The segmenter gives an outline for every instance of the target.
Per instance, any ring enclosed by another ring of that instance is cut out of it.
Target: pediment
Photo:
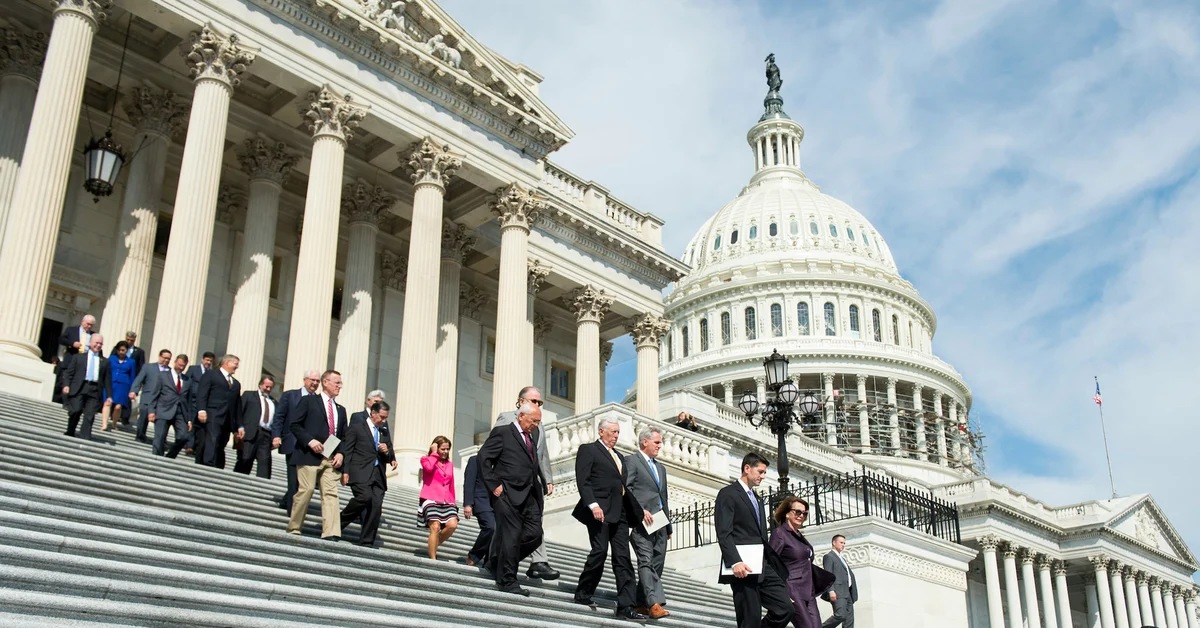
[[[1195,557],[1153,499],[1147,495],[1136,503],[1115,515],[1105,526],[1161,552],[1173,556],[1179,560],[1191,564],[1197,563]]]

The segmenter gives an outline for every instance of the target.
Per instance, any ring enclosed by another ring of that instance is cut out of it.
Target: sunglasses
[[[791,509],[790,512],[797,515],[802,517],[806,517],[808,513],[808,511],[807,510],[797,509]]]
[[[529,399],[522,399],[522,401],[526,401],[527,402],[532,403],[540,407],[544,406],[543,405],[543,401],[541,400]]]

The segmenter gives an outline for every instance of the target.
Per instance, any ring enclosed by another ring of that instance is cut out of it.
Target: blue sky
[[[989,475],[1053,506],[1108,496],[1109,489],[1092,390],[1095,375],[1102,383],[1118,493],[1151,492],[1192,548],[1200,552],[1200,514],[1194,459],[1200,439],[1200,405],[1194,400],[1200,352],[1200,277],[1200,2],[1144,0],[1133,2],[1001,0],[986,2],[748,2],[729,0],[443,1],[442,5],[483,43],[545,75],[540,95],[578,134],[554,159],[580,176],[598,181],[620,198],[666,219],[665,245],[677,256],[703,221],[737,194],[754,165],[744,135],[762,110],[764,56],[774,51],[783,74],[785,110],[807,130],[801,153],[804,170],[826,192],[856,207],[884,234],[901,269],[939,314],[934,351],[961,371],[974,393],[973,417],[987,434]],[[619,399],[634,379],[633,349],[622,341],[609,367],[607,398]]]

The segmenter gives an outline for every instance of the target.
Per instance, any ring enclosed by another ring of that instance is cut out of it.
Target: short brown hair
[[[773,517],[777,525],[782,525],[786,519],[786,516],[794,504],[799,503],[803,504],[806,510],[809,509],[809,504],[804,499],[794,496],[788,496],[783,499],[776,508],[773,514]]]

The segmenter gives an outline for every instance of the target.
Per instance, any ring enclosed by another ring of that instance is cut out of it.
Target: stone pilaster
[[[11,22],[10,27],[0,29],[0,111],[4,111],[5,123],[0,125],[0,240],[2,240],[8,212],[35,105],[38,82],[40,78],[48,40],[45,33],[28,29],[16,22]]]
[[[400,400],[417,400],[434,389],[433,373],[438,337],[439,286],[444,194],[451,177],[462,165],[462,160],[450,153],[449,146],[424,138],[398,154],[402,161],[407,163],[415,189],[405,294],[405,307],[402,326],[397,392]],[[403,459],[402,474],[416,476],[418,458],[427,454],[429,443],[438,435],[432,413],[416,417],[411,430],[405,430],[406,438],[397,439],[396,446]],[[452,403],[452,400],[438,400],[438,403]]]
[[[1016,559],[1019,548],[1009,543],[1003,551],[1005,576],[1005,588],[1008,616],[1008,628],[1023,628],[1022,614]]]
[[[491,413],[492,420],[507,408],[521,388],[529,383],[533,373],[520,370],[525,361],[521,354],[527,347],[523,333],[504,330],[521,330],[527,318],[528,278],[528,241],[531,227],[545,208],[545,202],[539,195],[514,183],[497,190],[492,209],[499,219],[501,233],[501,245],[496,326],[497,330]]]
[[[1094,571],[1098,607],[1102,628],[1116,628],[1114,616],[1112,592],[1110,587],[1108,575],[1108,557],[1104,555],[1096,555],[1088,558]]]
[[[193,33],[181,48],[195,85],[174,205],[168,250],[164,267],[151,346],[196,356],[202,320],[207,281],[205,271],[209,266],[229,107],[232,94],[246,68],[255,58],[255,53],[243,47],[236,35],[223,36],[207,25]]]
[[[1054,561],[1053,567],[1057,600],[1058,621],[1060,628],[1073,628],[1073,622],[1070,605],[1070,597],[1066,577],[1067,573],[1066,564],[1062,561]]]
[[[309,93],[299,110],[307,120],[313,141],[296,278],[285,371],[285,389],[292,389],[301,386],[304,370],[323,370],[328,363],[330,333],[345,151],[356,127],[366,117],[367,109],[354,104],[350,95],[340,96],[327,85]],[[357,404],[360,400],[346,397],[348,403]]]
[[[1004,623],[1004,611],[999,571],[996,554],[1000,539],[992,535],[987,535],[980,538],[979,542],[982,549],[989,621],[989,625],[998,628],[1003,628]]]
[[[867,377],[860,374],[856,376],[856,384],[858,401],[859,409],[858,407],[860,453],[871,453],[871,446],[869,414],[866,391],[866,385]]]
[[[63,208],[92,41],[99,22],[105,20],[111,0],[59,0],[55,5],[52,28],[46,51],[41,82],[35,99],[19,171],[9,206],[14,209],[9,214],[0,249],[0,283],[10,297],[0,302],[0,389],[35,398],[49,398],[54,379],[50,367],[41,361],[41,352],[37,345]]]
[[[460,322],[461,284],[461,271],[466,255],[471,251],[476,239],[463,224],[447,223],[442,226],[438,298],[437,343],[434,362],[433,397],[436,401],[430,410],[434,417],[434,433],[450,436],[454,433],[456,410]]]
[[[565,306],[575,314],[577,323],[575,414],[583,413],[598,407],[602,400],[600,388],[599,331],[601,322],[613,303],[613,299],[605,294],[604,290],[588,285],[574,290],[564,297]]]
[[[659,415],[659,345],[670,329],[670,322],[657,313],[647,312],[636,317],[627,323],[626,328],[633,338],[637,357],[636,400],[636,409],[639,414],[655,419],[663,419]],[[726,391],[732,390],[732,382],[727,382]]]
[[[375,279],[378,221],[383,212],[396,203],[396,197],[390,194],[381,186],[373,186],[362,179],[344,186],[341,199],[342,208],[349,220],[349,240],[347,250],[339,333],[335,354],[335,368],[342,374],[344,385],[341,393],[348,404],[356,404],[365,399],[368,388],[367,375],[369,366],[371,326],[374,315],[373,291]]]
[[[724,403],[728,406],[732,406],[736,403],[735,398],[735,391],[734,389],[735,385],[734,381],[730,380],[722,382],[723,398]]]
[[[135,86],[124,102],[124,108],[141,138],[137,156],[129,166],[129,174],[123,197],[119,231],[109,285],[111,290],[101,317],[101,331],[107,338],[122,338],[127,331],[133,331],[141,337],[153,260],[153,250],[157,229],[158,212],[171,137],[179,130],[187,115],[188,107],[180,102],[171,91]]]

